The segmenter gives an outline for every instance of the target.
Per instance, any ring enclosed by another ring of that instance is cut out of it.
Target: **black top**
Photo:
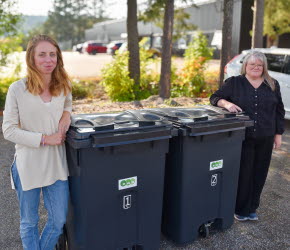
[[[272,136],[276,134],[282,134],[284,131],[284,121],[285,111],[281,96],[279,83],[275,80],[275,91],[272,91],[269,85],[264,81],[256,90],[251,84],[244,75],[233,77],[231,77],[226,80],[222,87],[218,90],[209,98],[212,105],[217,106],[217,102],[221,99],[224,99],[238,105],[254,122],[254,127],[247,128],[246,136],[251,137]]]

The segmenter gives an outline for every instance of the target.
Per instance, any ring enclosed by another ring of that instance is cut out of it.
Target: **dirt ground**
[[[73,101],[73,113],[76,114],[87,113],[110,112],[121,111],[131,109],[137,109],[159,107],[159,108],[170,107],[192,107],[198,105],[204,105],[209,104],[209,98],[197,98],[179,97],[164,101],[158,96],[151,96],[147,99],[139,101],[125,102],[111,102],[108,98],[100,99],[85,99]]]

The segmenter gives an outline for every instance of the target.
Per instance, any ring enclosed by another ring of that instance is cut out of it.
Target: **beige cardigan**
[[[30,93],[26,88],[26,79],[22,79],[10,85],[6,98],[5,109],[3,113],[3,122],[2,126],[4,138],[16,144],[15,149],[16,164],[23,190],[26,191],[35,188],[47,186],[52,184],[58,180],[67,180],[68,174],[68,170],[66,158],[65,145],[55,146],[40,146],[42,134],[50,135],[58,131],[58,123],[64,111],[72,112],[72,98],[71,94],[65,96],[62,94],[57,97],[53,97],[49,106],[44,103],[39,95],[35,96]],[[13,181],[11,186],[14,188]]]

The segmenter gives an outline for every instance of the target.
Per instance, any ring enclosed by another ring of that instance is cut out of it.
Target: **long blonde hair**
[[[241,73],[242,75],[246,75],[246,68],[248,61],[252,58],[260,60],[263,64],[263,71],[262,76],[265,80],[266,84],[272,89],[273,92],[275,89],[275,83],[273,77],[272,79],[268,72],[267,59],[263,52],[255,51],[255,50],[250,52],[244,57],[243,64],[242,63]]]
[[[50,43],[56,48],[57,54],[57,64],[55,69],[53,70],[49,90],[52,96],[56,96],[60,95],[62,91],[66,95],[71,92],[71,88],[70,81],[68,75],[63,66],[63,61],[61,51],[58,45],[55,40],[50,37],[46,35],[35,35],[29,42],[27,46],[26,54],[27,74],[27,87],[28,91],[34,95],[38,95],[42,93],[44,89],[44,83],[41,74],[35,65],[34,57],[35,53],[35,48],[41,41],[45,41]]]

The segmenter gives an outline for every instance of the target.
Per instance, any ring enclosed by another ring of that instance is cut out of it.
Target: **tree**
[[[290,32],[290,1],[288,0],[265,0],[265,5],[264,26],[264,34],[268,36],[268,46],[270,46],[277,42],[279,34],[280,35]]]
[[[48,17],[47,21],[43,24],[44,29],[44,33],[49,35],[55,38],[58,42],[65,41],[74,40],[74,29],[73,8],[73,4],[71,0],[54,0],[53,6],[53,10],[48,12]]]
[[[128,66],[130,79],[134,79],[135,85],[139,85],[140,81],[140,60],[138,38],[138,31],[137,22],[138,24],[137,15],[137,0],[127,0],[127,27],[128,41],[129,61]]]
[[[21,16],[16,14],[14,14],[13,6],[15,6],[16,2],[17,1],[11,0],[0,0],[0,7],[1,5],[0,12],[0,66],[4,66],[6,63],[8,54],[20,49],[19,44],[21,40],[18,33],[17,26],[19,24]]]
[[[143,21],[144,23],[148,23],[152,22],[157,26],[163,29],[164,21],[164,16],[165,6],[166,0],[157,0],[153,1],[149,1],[148,7],[147,8],[144,13],[140,13],[139,16],[139,20]],[[197,29],[197,27],[186,20],[190,20],[190,13],[186,12],[184,8],[177,8],[175,9],[174,10],[174,25],[173,29],[174,31],[173,40],[177,40],[179,38],[187,31],[192,31]],[[192,0],[182,0],[182,2],[187,3],[192,2]],[[190,5],[196,7],[195,3]]]
[[[171,65],[172,45],[172,41],[179,38],[187,31],[196,29],[196,26],[185,21],[190,18],[190,14],[189,14],[182,8],[174,9],[174,0],[156,0],[154,1],[149,1],[149,5],[146,11],[140,16],[140,20],[146,23],[149,22],[153,22],[159,27],[163,28],[162,53],[161,70],[159,94],[161,98],[170,98],[171,78]],[[193,2],[190,0],[182,0],[183,3],[189,2]],[[193,3],[192,6],[196,6]],[[172,34],[174,29],[174,35]]]
[[[97,13],[96,10],[100,3],[94,0],[89,1],[81,0],[54,0],[53,6],[53,10],[49,12],[48,18],[46,22],[44,23],[43,28],[44,33],[48,34],[56,38],[59,42],[66,41],[70,41],[74,44],[78,43],[83,41],[85,36],[85,30],[92,27],[94,23],[105,20],[107,19],[103,17],[98,16],[102,14],[101,10],[97,16],[93,16]]]
[[[254,16],[253,20],[252,37],[252,48],[262,48],[263,46],[263,28],[264,10],[264,0],[255,0],[254,3],[253,12]]]
[[[163,30],[162,45],[162,54],[161,69],[161,73],[159,85],[160,85],[159,92],[159,96],[162,98],[169,98],[170,96],[170,88],[171,82],[170,84],[171,74],[171,66],[172,44],[173,23],[174,17],[174,0],[167,0],[165,5],[164,22]]]
[[[223,82],[224,74],[224,68],[227,63],[232,57],[231,51],[232,45],[232,35],[233,15],[233,0],[224,0],[223,11],[223,15],[222,36],[222,43],[221,54],[220,59],[221,57],[220,64],[220,78],[219,85],[221,86]]]

